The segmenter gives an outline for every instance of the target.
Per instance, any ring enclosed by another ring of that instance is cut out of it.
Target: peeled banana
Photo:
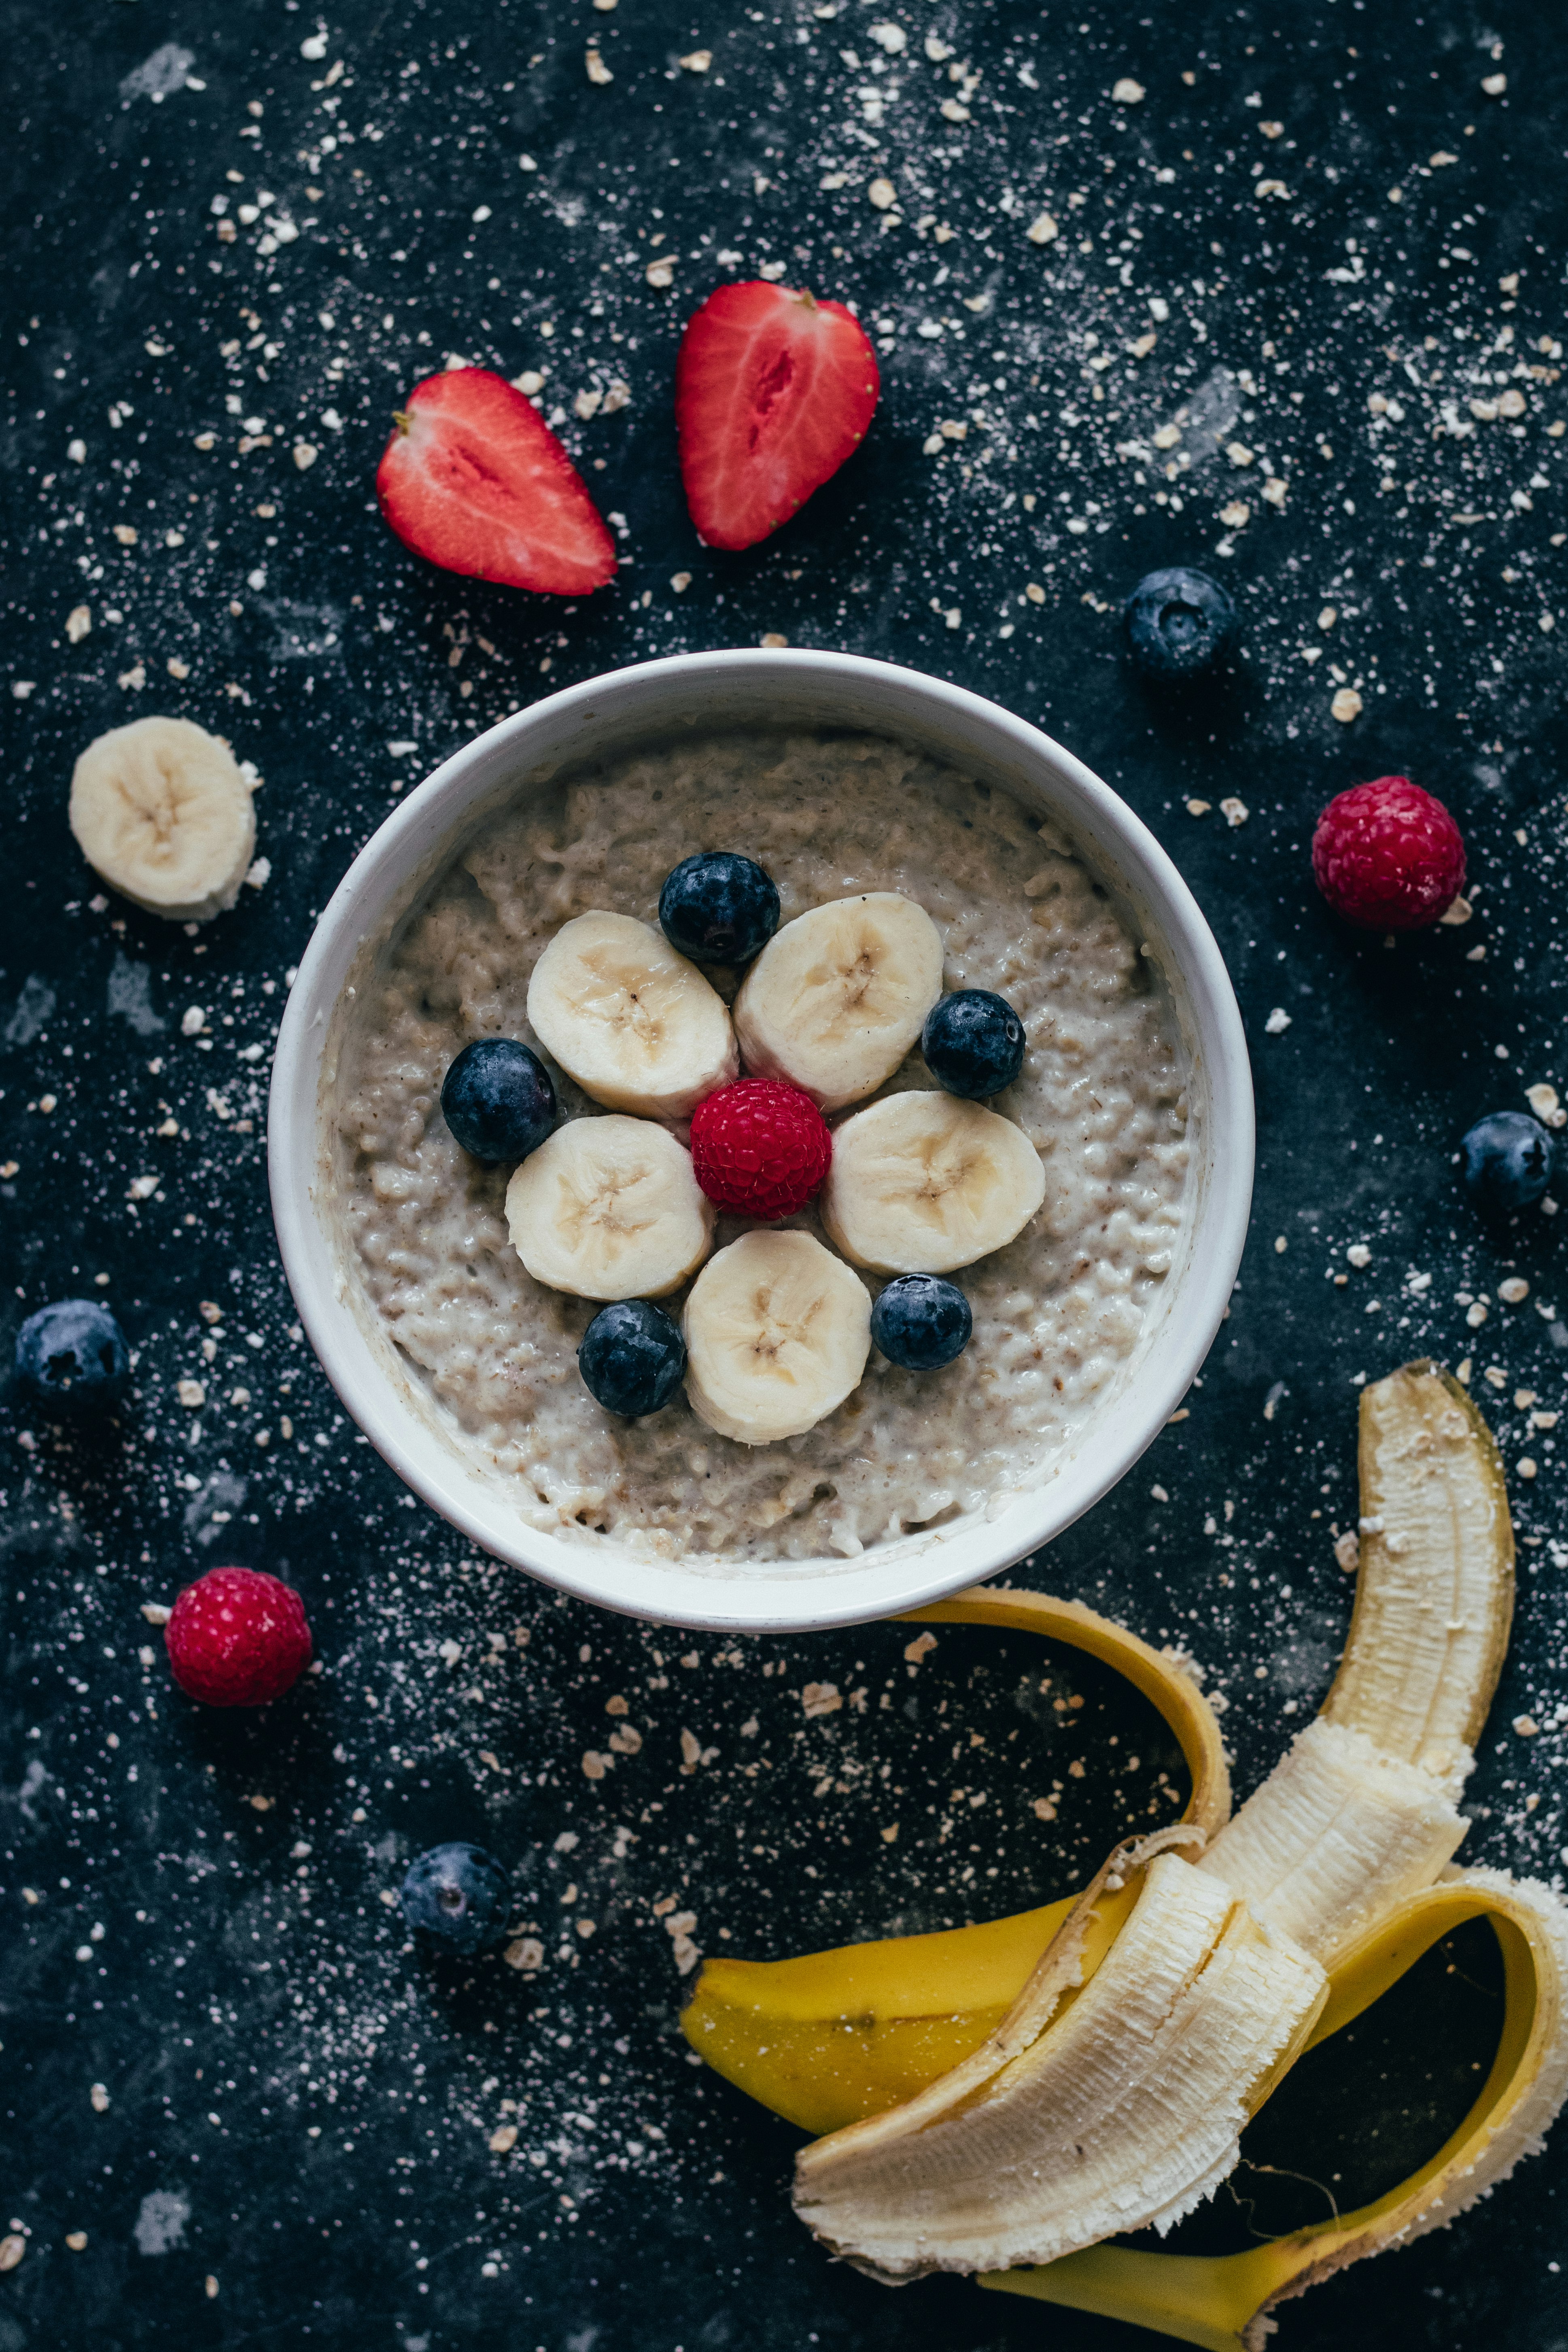
[[[788,1230],[750,1232],[710,1259],[692,1288],[684,1311],[687,1396],[698,1416],[719,1433],[749,1444],[767,1444],[807,1431],[846,1400],[863,1374],[870,1346],[870,1297],[858,1276],[807,1233]]]
[[[904,1091],[853,1115],[835,1130],[830,1171],[817,1202],[825,1231],[850,1263],[884,1274],[947,1274],[1010,1243],[1042,1205],[1046,1174],[1037,1150],[1015,1123],[981,1105],[941,1092]]]
[[[1130,2322],[1214,2352],[1262,2352],[1273,2329],[1269,2309],[1366,2255],[1389,2251],[1448,2222],[1505,2179],[1523,2157],[1542,2151],[1542,2135],[1568,2097],[1568,1911],[1550,1887],[1489,1870],[1457,1871],[1399,1905],[1336,1961],[1309,2048],[1353,2021],[1436,1942],[1469,1918],[1487,1917],[1498,1937],[1505,1964],[1505,2011],[1497,2055],[1470,2110],[1450,2137],[1413,2176],[1365,2206],[1239,2253],[1212,2257],[1174,2255],[1106,2242],[1044,2266],[980,2275],[982,2286]]]
[[[233,906],[254,855],[256,837],[252,789],[226,743],[189,720],[153,715],[109,730],[79,754],[73,772],[68,813],[71,830],[89,864],[110,887],[133,903],[173,920],[202,921]]]
[[[731,1019],[724,1003],[698,968],[673,950],[660,930],[626,916],[595,910],[564,922],[543,950],[530,979],[527,1018],[545,1048],[588,1095],[607,1108],[652,1119],[684,1120],[705,1097],[737,1076],[739,1066]]]
[[[1512,1591],[1512,1540],[1496,1446],[1465,1391],[1424,1361],[1369,1387],[1362,1400],[1363,1547],[1356,1611],[1342,1665],[1322,1712],[1228,1827],[1210,1780],[1203,1825],[1217,1832],[1194,1864],[1175,1853],[1124,1852],[1080,1901],[950,1934],[874,1944],[770,1966],[710,1961],[684,2020],[689,2040],[731,2079],[824,2137],[797,2159],[796,2206],[843,2257],[891,2280],[935,2268],[981,2271],[985,2285],[1126,2318],[1219,2352],[1258,2352],[1268,2305],[1355,2259],[1451,2218],[1534,2147],[1568,2092],[1568,1912],[1550,1889],[1448,1865],[1465,1824],[1455,1805],[1505,1651]],[[1509,2013],[1496,2065],[1460,2131],[1413,2179],[1359,2213],[1230,2258],[1168,2256],[1103,2242],[1150,2222],[1164,2228],[1215,2186],[1235,2158],[1239,2130],[1303,2047],[1351,2021],[1460,1917],[1491,1917],[1508,1961]],[[1017,1622],[1020,1609],[1063,1610],[1033,1595],[977,1593],[920,1614]],[[1028,2247],[1007,2259],[1038,2267],[989,2267],[985,2245]],[[1145,1651],[1140,1687],[1150,1688],[1174,1671]],[[1211,1712],[1189,1684],[1186,1697],[1218,1747]]]
[[[934,923],[919,905],[900,894],[881,891],[821,905],[782,927],[752,964],[733,1004],[735,1029],[748,1072],[787,1080],[808,1093],[825,1112],[842,1108],[872,1093],[895,1071],[920,1034],[927,1014],[942,992],[943,943]]]
[[[650,1120],[613,1115],[569,1120],[518,1165],[509,1183],[505,1205],[510,1240],[528,1271],[540,1283],[587,1298],[604,1301],[663,1297],[679,1286],[705,1258],[711,1244],[716,1212],[697,1183],[690,1156],[666,1129]]]

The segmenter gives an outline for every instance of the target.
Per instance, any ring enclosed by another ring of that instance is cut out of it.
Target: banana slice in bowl
[[[81,752],[73,771],[68,810],[71,831],[89,865],[112,888],[139,906],[173,920],[203,921],[234,905],[255,850],[256,828],[251,790],[226,744],[189,720],[153,715],[104,733]]]
[[[701,1263],[710,1247],[716,1212],[697,1184],[689,1155],[667,1129],[650,1121],[613,1115],[580,1118],[562,1127],[515,1169],[507,1191],[506,1212],[510,1239],[529,1274],[549,1286],[598,1301],[659,1297],[677,1288]]]
[[[920,1034],[927,1015],[942,993],[943,943],[935,925],[921,906],[899,893],[880,891],[829,903],[797,918],[775,934],[749,971],[732,1007],[736,1032],[749,1073],[784,1078],[807,1092],[825,1112],[842,1108],[875,1091],[895,1071]]]
[[[721,1434],[748,1444],[763,1444],[805,1433],[842,1403],[861,1379],[870,1349],[870,1296],[858,1276],[807,1233],[754,1230],[716,1254],[702,1270],[688,1299],[682,1326],[689,1356],[685,1388],[698,1417]]]
[[[817,1206],[828,1237],[850,1262],[879,1273],[948,1273],[1012,1242],[1042,1204],[1046,1175],[1038,1152],[1015,1123],[974,1102],[937,1092],[902,1092],[853,1115],[834,1132],[832,1161]]]
[[[729,1011],[701,972],[670,946],[660,931],[630,917],[595,910],[566,921],[541,955],[529,982],[528,1020],[547,1050],[588,1095],[609,1108],[659,1119],[685,1119],[705,1097],[738,1076],[739,1066]]]

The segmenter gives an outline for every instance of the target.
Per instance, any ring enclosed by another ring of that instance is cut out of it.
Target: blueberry
[[[988,990],[958,990],[941,998],[928,1016],[921,1034],[921,1050],[930,1072],[942,1090],[968,1099],[984,1100],[1000,1092],[1017,1077],[1025,1057],[1026,1037],[1022,1022],[1005,1000]]]
[[[917,1370],[935,1370],[953,1360],[967,1345],[973,1331],[973,1315],[965,1295],[955,1285],[929,1274],[910,1274],[890,1280],[876,1298],[871,1312],[871,1334],[876,1345],[893,1365]]]
[[[1485,1116],[1466,1133],[1460,1144],[1461,1181],[1478,1208],[1489,1214],[1507,1215],[1531,1205],[1544,1195],[1552,1175],[1552,1146],[1549,1133],[1534,1118],[1521,1112],[1504,1110]]]
[[[112,1406],[121,1399],[129,1379],[129,1354],[123,1332],[113,1315],[96,1299],[66,1299],[47,1306],[22,1323],[16,1340],[16,1369],[22,1382],[42,1405],[62,1412],[83,1415]]]
[[[760,953],[778,927],[781,912],[780,896],[770,876],[754,861],[732,852],[712,851],[688,857],[670,871],[661,888],[658,918],[668,939],[679,953],[700,964],[746,965]]]
[[[1184,567],[1173,567],[1149,573],[1134,587],[1124,606],[1124,622],[1131,660],[1146,677],[1165,681],[1190,679],[1212,668],[1230,647],[1236,630],[1236,610],[1226,592],[1206,574]]]
[[[441,1108],[449,1129],[462,1148],[480,1160],[515,1163],[529,1156],[549,1135],[556,1118],[556,1099],[552,1078],[537,1056],[521,1043],[501,1036],[476,1040],[460,1052],[448,1068],[442,1087]]]
[[[466,1842],[451,1842],[426,1851],[409,1866],[401,1889],[401,1907],[409,1928],[425,1934],[458,1952],[474,1953],[498,1943],[505,1933],[511,1904],[510,1877],[503,1864],[487,1850]]]
[[[660,1307],[644,1299],[628,1299],[607,1304],[590,1322],[579,1349],[579,1369],[585,1385],[605,1410],[631,1420],[659,1412],[672,1397],[686,1369],[687,1350],[679,1327]]]

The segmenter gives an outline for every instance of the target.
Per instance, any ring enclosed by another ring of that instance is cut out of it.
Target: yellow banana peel
[[[868,1942],[768,1964],[721,1958],[707,1960],[681,2022],[688,2040],[717,2073],[818,2137],[906,2101],[983,2045],[1014,2007],[1043,1954],[1080,1898],[1070,1896],[1011,1917],[953,1930]],[[1229,1813],[1228,1777],[1216,1718],[1193,1681],[1176,1662],[1081,1604],[1027,1592],[973,1589],[901,1622],[984,1625],[1028,1632],[1087,1652],[1119,1671],[1153,1704],[1179,1742],[1191,1778],[1191,1794],[1179,1820],[1206,1839],[1222,1826]],[[1136,1888],[1100,1895],[1082,1948],[1083,1982],[1091,1977],[1131,1907]]]
[[[1411,1897],[1334,1965],[1328,2001],[1306,2046],[1314,2046],[1363,2014],[1435,1943],[1468,1919],[1486,1916],[1500,1939],[1505,1969],[1504,2020],[1491,2072],[1467,2116],[1445,2143],[1407,2179],[1359,2210],[1232,2255],[1187,2257],[1104,2242],[1042,2267],[980,2274],[982,2286],[1130,2322],[1212,2352],[1262,2352],[1270,2308],[1350,2264],[1445,2224],[1508,2175],[1521,2157],[1539,2150],[1541,2135],[1568,2092],[1568,1927],[1562,1904],[1546,1887],[1485,1871],[1459,1872]]]
[[[828,2244],[874,2275],[893,2279],[936,2268],[967,2270],[987,2287],[1128,2320],[1215,2352],[1260,2352],[1269,2306],[1353,2261],[1447,2222],[1532,2151],[1568,2093],[1568,1910],[1548,1888],[1449,1863],[1466,1825],[1457,1803],[1501,1666],[1512,1606],[1512,1535],[1500,1463],[1489,1431],[1463,1388],[1424,1360],[1367,1387],[1361,1402],[1362,1541],[1355,1612],[1342,1666],[1322,1709],[1232,1822],[1221,1738],[1211,1707],[1176,1663],[1078,1603],[1023,1592],[973,1590],[911,1619],[1030,1631],[1088,1651],[1123,1674],[1155,1706],[1179,1740],[1193,1782],[1184,1819],[1200,1874],[1224,1883],[1236,1907],[1224,1943],[1298,1978],[1293,2022],[1230,2087],[1238,2120],[1258,2111],[1298,2056],[1368,2008],[1436,1942],[1467,1919],[1489,1918],[1505,1958],[1505,2022],[1491,2074],[1461,2126],[1409,2179],[1357,2210],[1230,2256],[1151,2252],[1110,2234],[1132,2229],[1142,2162],[1134,2144],[1121,2213],[1082,2235],[1045,2227],[990,2238],[1006,2268],[975,2258],[991,2228],[984,2170],[952,2182],[938,2163],[921,2219],[900,2198],[901,2147],[921,2157],[940,2117],[1002,2106],[1024,2068],[1047,2069],[1063,2049],[1058,2025],[1126,1938],[1079,2019],[1135,2017],[1136,1990],[1121,1985],[1153,1884],[1184,1904],[1187,1864],[1155,1852],[1181,1839],[1179,1826],[1112,1857],[1085,1894],[995,1922],[763,1964],[710,1959],[682,2021],[691,2045],[720,2073],[817,2137],[797,2162],[795,2207]],[[1162,2230],[1211,2191],[1237,2155],[1235,2137],[1204,2175],[1142,2210]],[[1222,1996],[1213,2016],[1215,2086],[1232,2065]],[[837,2218],[823,2213],[847,2158],[850,2181]],[[1036,2150],[1004,2159],[1044,2182]]]

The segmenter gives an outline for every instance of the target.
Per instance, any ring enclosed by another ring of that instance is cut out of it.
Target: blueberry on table
[[[1236,634],[1236,609],[1226,592],[1207,574],[1179,565],[1147,574],[1131,592],[1123,611],[1129,653],[1134,667],[1148,678],[1169,682],[1194,678],[1213,668],[1228,650]]]
[[[716,851],[698,854],[682,861],[667,876],[659,897],[659,922],[673,948],[697,964],[743,965],[752,961],[772,938],[781,920],[779,891],[763,866],[737,853]]]
[[[1465,1134],[1460,1144],[1460,1180],[1475,1204],[1489,1214],[1509,1215],[1533,1204],[1542,1197],[1551,1180],[1553,1154],[1551,1135],[1535,1118],[1524,1113],[1505,1110],[1485,1116]]]
[[[552,1080],[538,1057],[521,1042],[502,1037],[485,1037],[467,1045],[450,1065],[442,1086],[441,1108],[450,1132],[464,1150],[483,1161],[515,1163],[526,1158],[545,1139],[555,1123],[557,1107]]]
[[[591,1321],[580,1347],[578,1363],[584,1384],[603,1409],[630,1420],[660,1412],[673,1395],[686,1370],[687,1351],[679,1328],[661,1307],[645,1299],[627,1299],[607,1304]]]
[[[973,1313],[964,1294],[956,1285],[930,1274],[903,1275],[889,1282],[873,1302],[870,1335],[888,1360],[901,1368],[918,1370],[935,1370],[952,1361],[966,1347],[973,1332]]]
[[[129,1350],[118,1320],[103,1305],[93,1299],[66,1299],[47,1306],[23,1322],[16,1340],[16,1370],[25,1388],[45,1407],[81,1417],[116,1404],[124,1393],[130,1371]]]
[[[409,1866],[401,1889],[401,1905],[407,1926],[459,1953],[475,1953],[499,1942],[505,1932],[511,1903],[510,1874],[495,1856],[481,1847],[464,1842],[452,1842],[426,1851]]]
[[[943,1091],[967,1099],[986,1100],[1016,1081],[1023,1064],[1026,1038],[1021,1019],[1004,998],[989,991],[973,989],[953,992],[940,998],[928,1016],[921,1034],[921,1050],[929,1070]]]

